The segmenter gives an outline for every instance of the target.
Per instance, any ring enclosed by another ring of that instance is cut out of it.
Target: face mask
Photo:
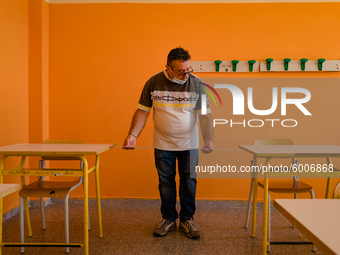
[[[175,77],[174,77],[172,81],[174,82],[182,85],[183,84],[187,81],[188,77],[184,80],[181,80]]]

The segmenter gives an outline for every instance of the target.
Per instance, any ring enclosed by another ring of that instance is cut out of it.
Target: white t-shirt
[[[153,146],[158,149],[163,150],[179,151],[199,148],[198,119],[198,114],[200,114],[201,104],[200,95],[206,93],[200,89],[204,86],[197,82],[203,82],[196,76],[190,73],[186,82],[183,85],[172,82],[167,75],[165,70],[149,78],[144,87],[137,107],[142,110],[149,111],[153,108],[154,131],[153,140]],[[210,113],[209,102],[207,98],[207,113]]]

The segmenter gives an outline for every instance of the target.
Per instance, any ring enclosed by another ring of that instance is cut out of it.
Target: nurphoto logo
[[[213,95],[207,89],[203,88],[198,88],[205,92],[208,93],[200,95],[202,96],[201,101],[201,111],[202,115],[206,115],[207,114],[207,94],[208,94],[213,100],[216,106],[217,105],[216,101]],[[211,86],[202,82],[197,82],[208,88],[215,93],[218,98],[221,105],[222,107],[222,102],[220,97],[216,90]]]
[[[308,116],[312,115],[303,104],[307,103],[311,99],[311,95],[310,91],[304,88],[296,87],[282,87],[280,91],[281,93],[281,97],[278,96],[278,87],[272,87],[272,104],[269,109],[261,110],[255,108],[253,104],[253,87],[247,87],[247,102],[248,110],[253,114],[259,116],[266,116],[272,114],[277,110],[280,98],[281,116],[287,116],[287,105],[295,105],[304,115]],[[283,127],[295,127],[299,123],[294,119],[286,119],[282,120],[278,119],[267,119],[263,120],[259,119],[251,119],[247,121],[245,119],[241,122],[236,122],[231,119],[230,121],[226,119],[213,119],[214,128],[218,124],[225,124],[230,123],[231,128],[237,124],[245,127],[247,122],[249,127],[260,127],[264,126],[265,122],[270,122],[272,127],[274,127],[274,123],[279,121]],[[227,89],[232,93],[233,111],[233,115],[245,115],[245,95],[239,87],[231,84],[215,84],[215,88]],[[203,116],[206,114],[207,102],[206,98],[207,94],[210,95],[216,106],[216,101],[213,95],[205,88],[199,88],[207,93],[202,95],[201,106]],[[213,87],[204,83],[200,83],[214,92],[217,96],[222,106],[222,102],[220,96]],[[287,98],[288,93],[302,94],[302,97],[298,98]]]

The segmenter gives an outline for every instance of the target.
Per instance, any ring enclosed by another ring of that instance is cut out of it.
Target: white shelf
[[[321,72],[318,68],[318,61],[316,60],[309,60],[309,61],[305,63],[305,70],[303,71],[301,68],[301,64],[300,60],[292,60],[288,65],[288,71],[285,70],[284,65],[284,61],[282,60],[274,60],[271,64],[271,70],[267,70],[267,63],[265,62],[260,62],[260,71],[262,72]],[[340,60],[326,60],[322,65],[322,71],[340,71]]]
[[[310,60],[305,63],[305,70],[301,70],[301,64],[300,60],[293,60],[289,62],[288,66],[288,70],[286,71],[284,67],[284,60],[274,60],[271,64],[271,69],[267,71],[267,62],[261,62],[257,61],[253,65],[253,72],[339,72],[340,70],[340,60],[326,60],[322,65],[322,71],[319,71],[318,66],[318,60]],[[191,61],[191,65],[195,73],[196,72],[229,72],[227,73],[249,72],[249,65],[248,61],[240,61],[236,66],[236,71],[233,71],[233,66],[231,61],[223,61],[219,66],[219,71],[216,71],[216,64],[212,61]]]
[[[212,61],[191,61],[191,65],[195,73],[196,72],[217,72],[216,70],[216,64]],[[219,70],[218,72],[229,72],[233,73],[233,66],[231,62],[232,61],[222,61],[222,62],[219,66]],[[249,65],[248,61],[239,61],[239,62],[236,66],[236,71],[234,72],[250,72],[249,69]],[[258,61],[255,61],[257,62],[253,64],[253,71],[251,72],[259,72],[260,68],[259,69],[260,66]]]

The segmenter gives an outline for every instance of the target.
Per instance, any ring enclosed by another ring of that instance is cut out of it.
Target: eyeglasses
[[[176,73],[179,77],[184,77],[186,75],[191,73],[192,71],[193,73],[193,70],[191,66],[189,68],[187,72],[183,71],[178,73],[179,72],[174,71],[172,67],[169,65],[172,71]]]

